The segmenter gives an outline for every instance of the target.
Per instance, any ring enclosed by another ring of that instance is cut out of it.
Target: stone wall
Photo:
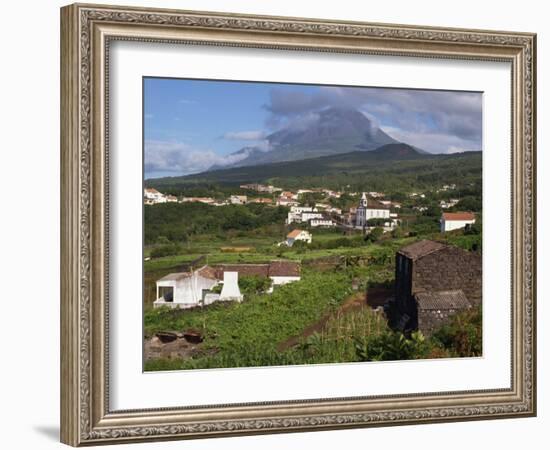
[[[462,290],[471,304],[475,306],[481,304],[482,290],[482,259],[480,254],[449,246],[443,249],[424,256],[413,262],[411,293],[460,289]]]
[[[449,317],[460,311],[461,310],[449,309],[445,310],[418,310],[417,326],[418,330],[422,332],[424,336],[430,336],[434,331],[438,329],[445,324],[449,322]]]

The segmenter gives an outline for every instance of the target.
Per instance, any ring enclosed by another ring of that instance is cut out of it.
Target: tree
[[[271,287],[272,283],[271,278],[257,275],[251,276],[244,276],[240,277],[238,283],[240,288],[244,294],[259,294],[267,291]]]
[[[373,243],[379,241],[382,236],[384,232],[382,228],[378,227],[377,227],[373,229],[365,236],[365,241]]]
[[[366,220],[367,226],[371,227],[375,227],[384,226],[385,222],[389,219],[379,218],[374,218]]]
[[[155,258],[167,256],[177,255],[182,251],[182,247],[178,244],[173,243],[171,244],[164,245],[154,248],[151,252],[151,257]]]

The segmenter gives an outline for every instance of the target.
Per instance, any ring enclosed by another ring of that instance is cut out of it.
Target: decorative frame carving
[[[62,277],[61,382],[61,440],[70,445],[101,444],[134,441],[321,430],[325,429],[529,416],[536,415],[535,262],[536,210],[535,135],[536,38],[534,34],[335,21],[75,4],[61,9],[61,172]],[[109,44],[113,39],[317,51],[507,61],[512,64],[512,231],[512,385],[510,389],[401,395],[380,397],[260,403],[239,405],[112,412],[108,406],[108,304],[107,300],[108,210],[108,113],[107,106]]]

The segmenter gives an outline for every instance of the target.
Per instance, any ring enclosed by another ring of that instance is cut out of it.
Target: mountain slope
[[[396,141],[375,125],[362,113],[353,109],[332,107],[318,112],[284,129],[267,136],[270,150],[264,151],[254,147],[245,147],[231,155],[247,155],[243,159],[227,167],[247,166],[277,162],[298,160],[362,150],[369,151],[386,144],[397,143]],[[214,167],[211,169],[218,169],[221,167]]]
[[[282,162],[252,166],[238,167],[212,171],[180,177],[146,180],[146,186],[161,189],[171,187],[183,188],[195,185],[220,184],[235,185],[252,182],[270,182],[284,186],[309,187],[328,186],[339,186],[343,184],[361,184],[368,183],[375,179],[391,187],[395,179],[409,179],[412,184],[435,183],[444,183],[463,182],[467,177],[481,178],[481,152],[473,152],[445,155],[422,154],[413,147],[402,143],[397,144],[388,144],[371,151],[358,151],[303,160]]]

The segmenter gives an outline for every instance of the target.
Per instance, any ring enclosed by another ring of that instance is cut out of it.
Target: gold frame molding
[[[219,13],[75,4],[61,8],[61,415],[61,441],[74,446],[157,440],[335,429],[359,427],[532,416],[536,415],[536,359],[535,310],[536,262],[535,159],[536,35],[529,33],[442,28]],[[511,388],[479,391],[411,394],[369,398],[361,397],[150,410],[114,411],[109,410],[108,381],[108,258],[108,111],[107,107],[109,43],[114,40],[126,40],[349,53],[395,55],[436,58],[507,61],[512,66],[512,186],[512,325]]]

